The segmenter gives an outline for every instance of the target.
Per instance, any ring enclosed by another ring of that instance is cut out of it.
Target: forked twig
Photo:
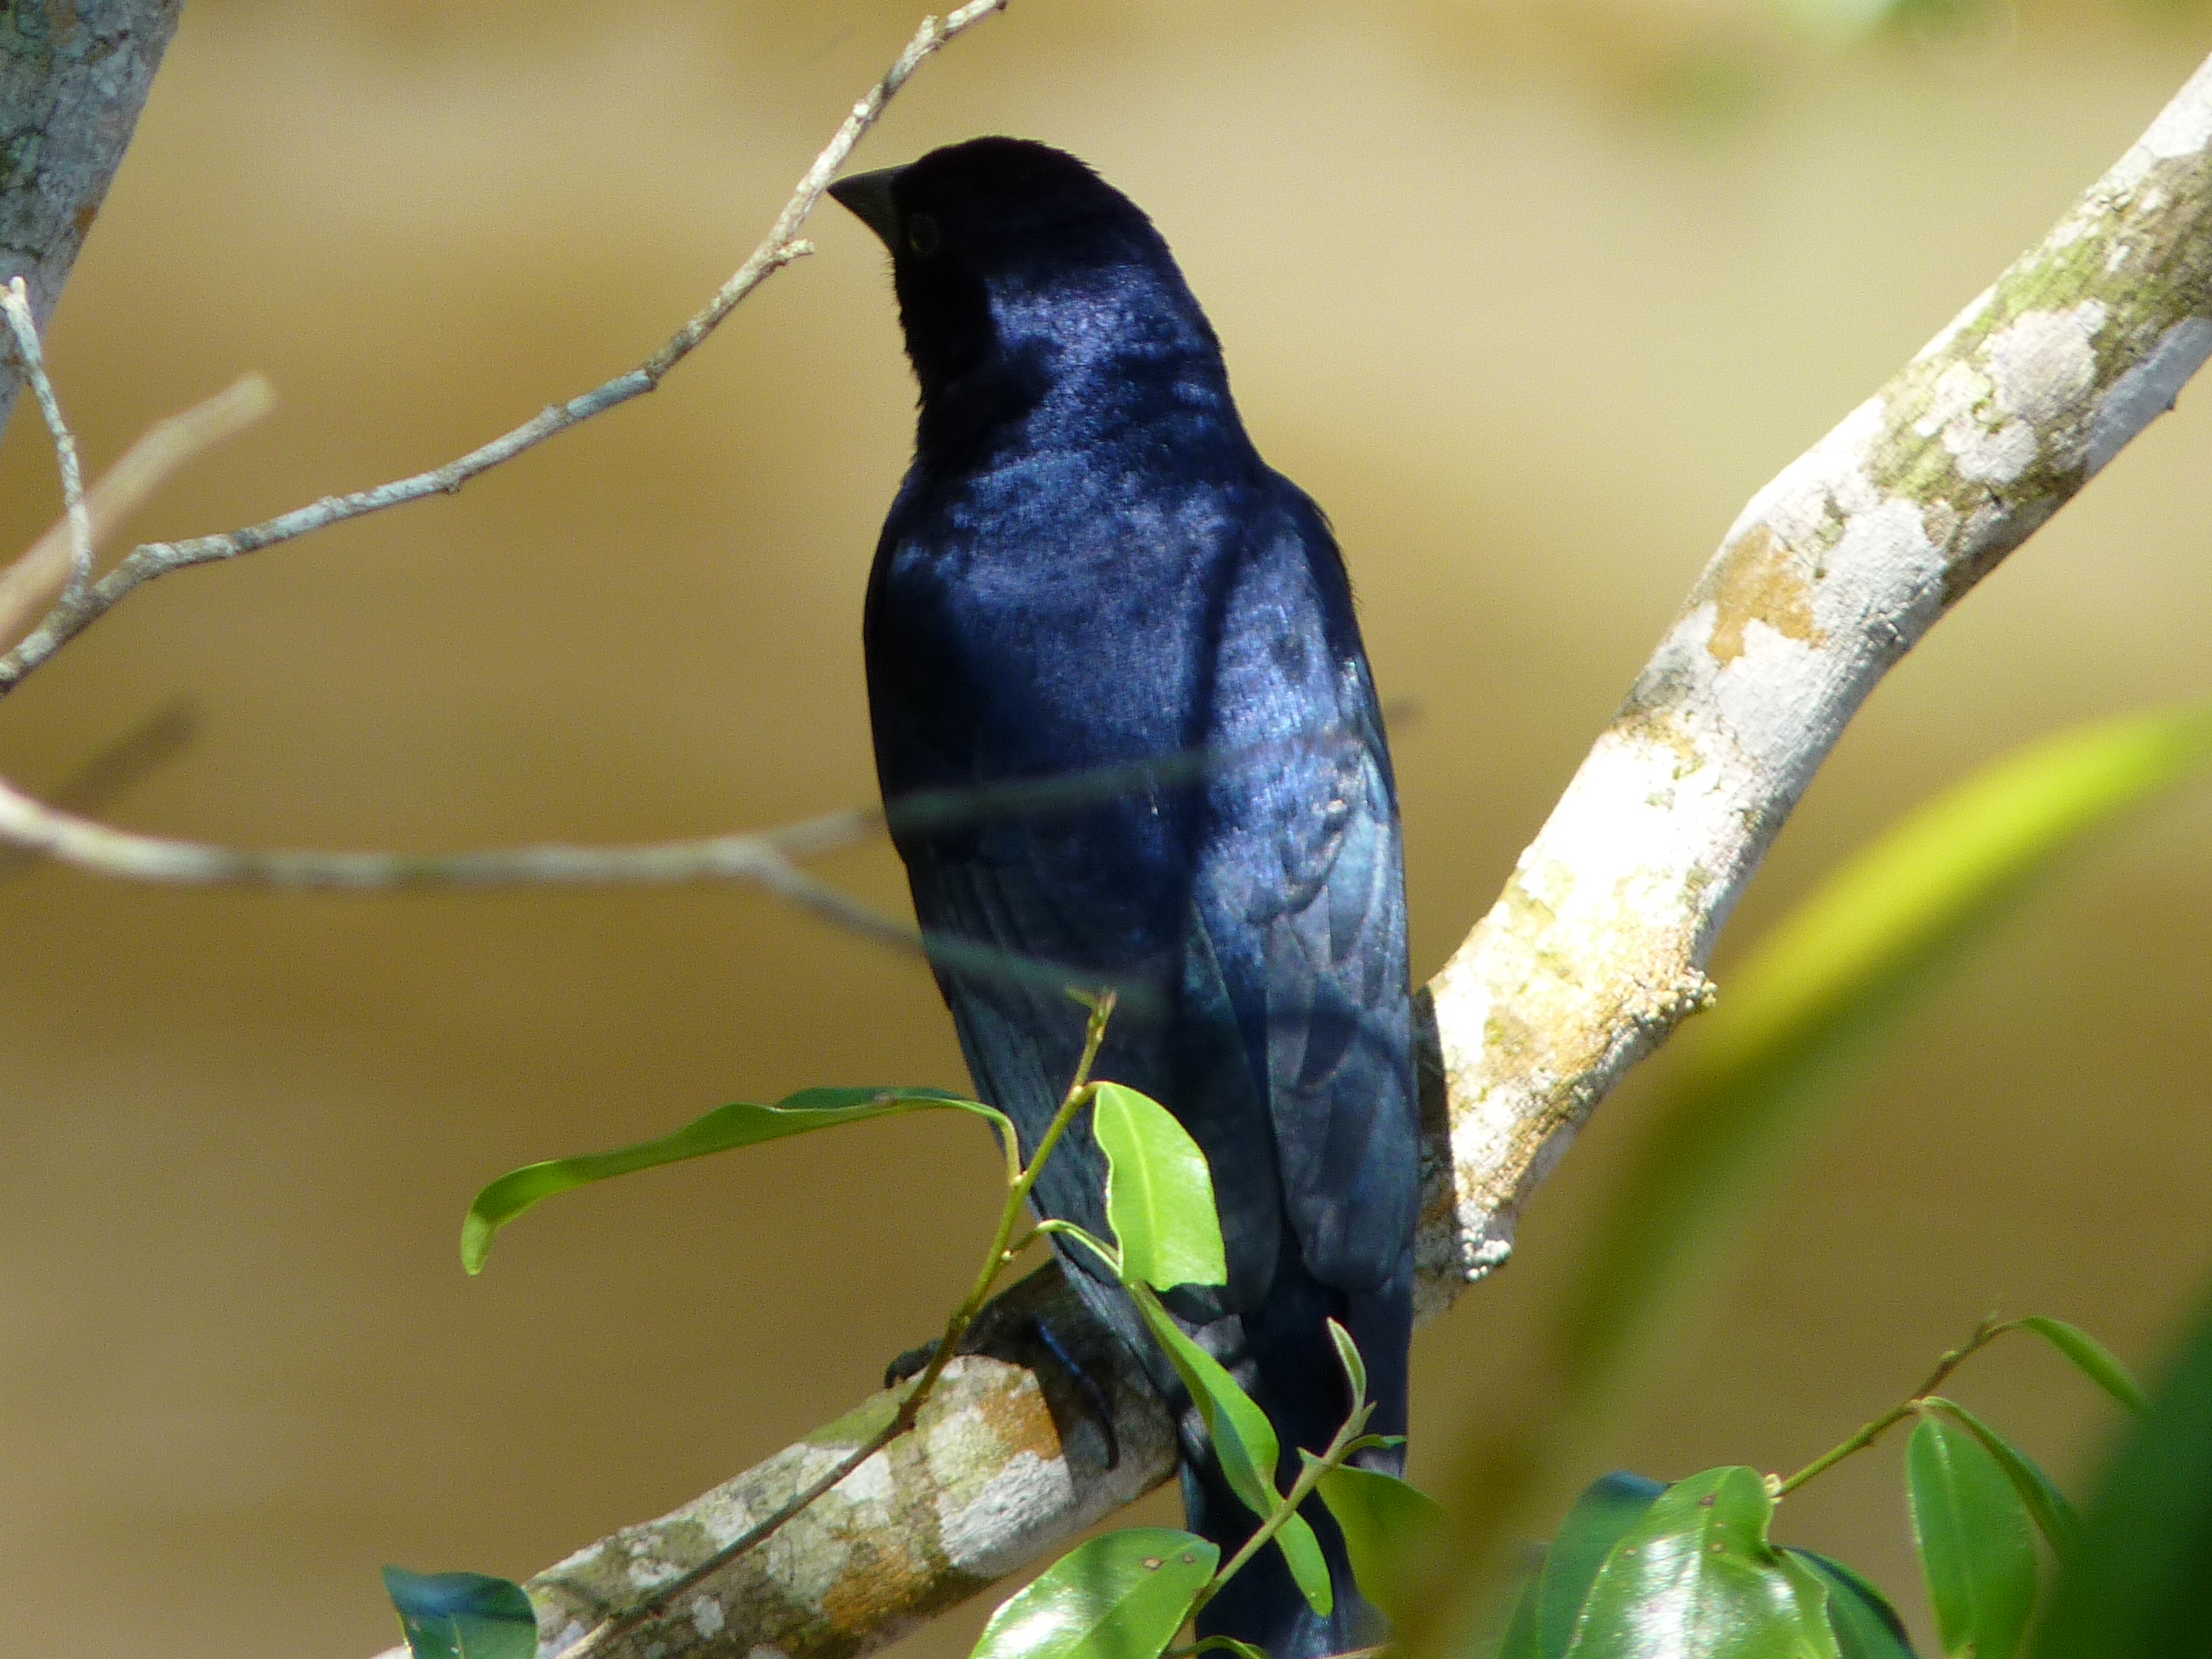
[[[232,558],[352,518],[435,494],[454,493],[479,474],[601,413],[655,389],[669,372],[700,345],[742,300],[774,271],[813,251],[796,234],[849,155],[919,66],[943,47],[1007,4],[1009,0],[971,0],[942,18],[926,18],[887,72],[855,105],[803,177],[760,244],[710,301],[642,365],[564,403],[550,406],[531,419],[444,466],[366,490],[328,498],[256,524],[222,534],[139,546],[104,579],[76,592],[0,660],[0,695],[6,693],[77,634],[144,583],[179,569]],[[80,562],[85,577],[90,571],[89,551]]]

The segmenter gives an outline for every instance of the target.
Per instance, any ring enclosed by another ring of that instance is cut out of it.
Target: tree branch
[[[1452,1122],[1454,1253],[1434,1266],[1478,1278],[1505,1259],[1522,1207],[1602,1097],[1711,994],[1703,970],[1727,915],[1845,725],[1885,672],[1948,610],[2172,403],[2212,348],[2212,62],[2205,64],[2116,166],[2087,192],[2039,247],[2023,256],[1885,386],[1751,499],[1491,912],[1431,983]]]
[[[1418,1247],[1424,1318],[1505,1260],[1521,1207],[1605,1092],[1712,994],[1702,972],[1719,929],[1842,728],[1884,673],[1955,603],[2171,404],[2212,349],[2212,68],[2208,61],[2141,139],[2063,220],[1872,398],[1751,500],[1494,907],[1430,985],[1437,1039],[1424,1065],[1425,1207]],[[594,1659],[853,1659],[1058,1545],[1174,1468],[1164,1414],[1137,1369],[1086,1317],[1052,1267],[994,1303],[976,1357],[958,1362],[916,1432],[865,1463],[759,1555],[743,1555],[594,1649]],[[896,1396],[887,1394],[663,1520],[615,1533],[531,1583],[550,1657],[705,1560],[879,1423]],[[1039,1315],[1105,1389],[1122,1454],[1109,1467],[1096,1421],[1057,1357],[1020,1338]]]
[[[0,29],[0,103],[8,166],[0,169],[0,287],[16,276],[25,280],[33,314],[42,333],[131,137],[154,76],[176,25],[182,0],[24,0],[7,9],[6,27]],[[0,363],[0,426],[3,428],[23,381],[12,364]]]

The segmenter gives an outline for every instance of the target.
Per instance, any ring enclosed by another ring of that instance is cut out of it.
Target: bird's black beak
[[[851,175],[828,186],[828,194],[862,221],[895,253],[900,244],[899,217],[893,197],[893,188],[903,168],[891,168]]]

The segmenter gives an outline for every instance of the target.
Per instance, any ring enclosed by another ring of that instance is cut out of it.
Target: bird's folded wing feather
[[[1257,1301],[1274,1271],[1282,1213],[1266,1113],[1221,972],[1183,894],[1173,895],[1181,926],[1145,925],[1128,914],[1128,897],[1108,898],[1056,874],[1050,848],[1032,833],[1005,833],[962,843],[963,855],[948,856],[925,842],[904,847],[918,918],[925,932],[991,945],[1011,960],[1095,969],[1140,993],[1115,1014],[1092,1075],[1132,1086],[1166,1103],[1207,1154],[1224,1229],[1232,1291],[1179,1298],[1192,1317],[1211,1317]],[[993,974],[987,964],[938,970],[978,1090],[1020,1124],[1026,1146],[1033,1148],[1068,1088],[1084,1043],[1084,1012],[1051,983],[1031,974]],[[1107,1166],[1085,1120],[1078,1120],[1042,1171],[1035,1191],[1038,1208],[1110,1239],[1103,1202]],[[1141,939],[1149,933],[1154,949],[1102,950],[1102,941]]]

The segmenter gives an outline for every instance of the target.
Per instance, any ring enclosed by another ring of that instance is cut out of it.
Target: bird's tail
[[[1324,1452],[1352,1408],[1351,1395],[1325,1321],[1333,1318],[1348,1329],[1367,1370],[1370,1434],[1402,1437],[1408,1423],[1408,1355],[1412,1322],[1412,1263],[1410,1243],[1396,1274],[1373,1292],[1350,1294],[1323,1285],[1308,1272],[1293,1245],[1284,1249],[1262,1306],[1245,1315],[1180,1323],[1226,1367],[1267,1414],[1282,1447],[1277,1487],[1286,1491],[1300,1471],[1300,1448]],[[1317,1496],[1300,1508],[1317,1536],[1330,1574],[1333,1604],[1328,1615],[1315,1614],[1272,1542],[1236,1573],[1198,1615],[1198,1635],[1230,1637],[1257,1647],[1272,1659],[1321,1659],[1386,1642],[1388,1623],[1357,1589],[1338,1528]],[[1071,1262],[1067,1277],[1089,1306],[1135,1351],[1179,1422],[1186,1524],[1217,1546],[1226,1564],[1251,1536],[1260,1522],[1226,1482],[1201,1417],[1166,1356],[1150,1337],[1128,1294],[1083,1260]],[[1363,1466],[1402,1474],[1404,1451],[1395,1447],[1362,1452],[1354,1459]]]
[[[1196,1626],[1200,1638],[1223,1635],[1253,1644],[1274,1659],[1319,1659],[1382,1644],[1389,1636],[1387,1622],[1360,1593],[1351,1574],[1340,1532],[1318,1497],[1300,1510],[1317,1534],[1331,1582],[1333,1606],[1327,1616],[1316,1613],[1292,1577],[1280,1549],[1271,1544],[1238,1572],[1200,1613]],[[1224,1561],[1249,1538],[1257,1522],[1220,1478],[1217,1468],[1203,1471],[1185,1464],[1182,1486],[1190,1528],[1219,1545]]]
[[[1240,1321],[1224,1321],[1201,1333],[1201,1339],[1232,1338],[1243,1352],[1221,1356],[1274,1425],[1283,1451],[1278,1484],[1286,1490],[1300,1471],[1299,1447],[1323,1452],[1343,1423],[1353,1403],[1325,1321],[1332,1317],[1349,1328],[1365,1360],[1374,1410],[1368,1433],[1401,1437],[1407,1421],[1407,1351],[1411,1329],[1411,1266],[1375,1293],[1350,1294],[1320,1285],[1294,1259],[1284,1261],[1262,1307]],[[1314,1659],[1382,1644],[1389,1637],[1388,1622],[1357,1590],[1339,1529],[1317,1495],[1300,1508],[1319,1541],[1331,1580],[1333,1606],[1326,1616],[1316,1612],[1295,1582],[1281,1550],[1272,1542],[1236,1574],[1198,1615],[1199,1637],[1226,1636],[1256,1646],[1274,1659]],[[1259,1521],[1230,1489],[1192,1411],[1186,1418],[1183,1489],[1188,1526],[1219,1546],[1224,1563],[1253,1535]],[[1396,1474],[1403,1471],[1402,1446],[1357,1453],[1360,1465]]]

